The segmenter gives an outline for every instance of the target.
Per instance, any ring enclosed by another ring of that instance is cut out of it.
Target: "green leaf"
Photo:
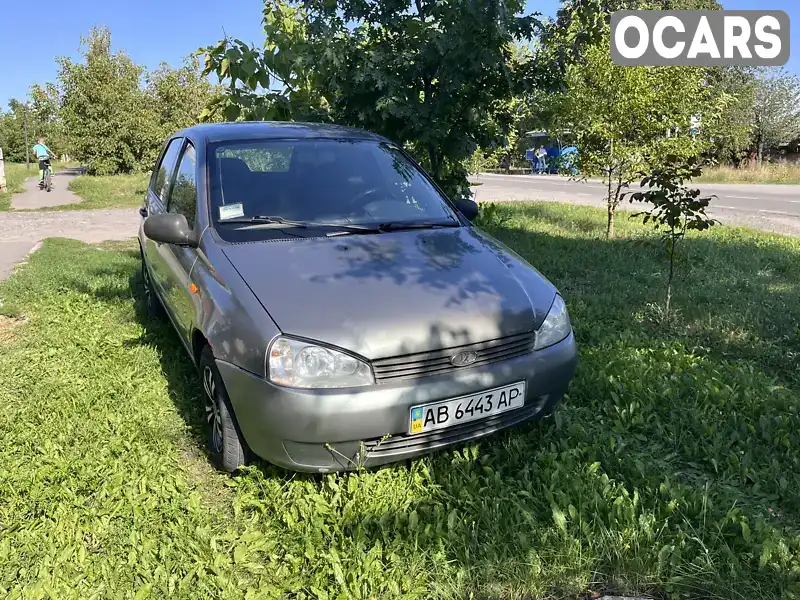
[[[447,523],[448,531],[453,532],[455,531],[458,520],[458,514],[455,508],[449,513]]]
[[[315,595],[318,600],[328,600],[329,596],[325,590],[312,586],[310,587],[311,592]]]
[[[747,541],[749,542],[751,538],[751,534],[749,525],[746,520],[742,520],[740,523],[743,538]]]
[[[552,508],[552,513],[553,519],[557,527],[566,534],[567,529],[566,525],[567,521],[565,514],[558,507],[554,506]]]

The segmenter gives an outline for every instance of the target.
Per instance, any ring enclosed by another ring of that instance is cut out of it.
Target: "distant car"
[[[150,180],[139,233],[144,288],[150,313],[155,317],[165,310],[200,373],[211,456],[220,468],[234,472],[253,454],[292,470],[324,472],[372,466],[417,456],[448,445],[464,442],[551,412],[572,379],[578,356],[567,310],[554,286],[518,256],[471,224],[478,206],[470,200],[450,201],[400,147],[377,135],[343,127],[292,123],[233,123],[195,126],[169,138]]]

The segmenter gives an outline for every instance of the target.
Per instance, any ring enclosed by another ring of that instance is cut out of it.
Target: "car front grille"
[[[522,407],[515,410],[445,429],[412,435],[408,434],[401,434],[379,439],[368,440],[363,443],[368,458],[385,456],[398,455],[434,449],[479,437],[519,424],[535,416],[547,402],[547,396],[532,400]]]
[[[463,345],[440,350],[374,360],[372,364],[377,383],[383,382],[410,379],[449,372],[455,370],[493,363],[518,357],[532,352],[535,341],[535,331],[519,334],[479,343]],[[474,352],[477,356],[475,361],[467,365],[457,366],[451,362],[452,358],[462,352]]]

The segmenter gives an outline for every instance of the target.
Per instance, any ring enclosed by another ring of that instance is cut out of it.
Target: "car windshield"
[[[398,149],[389,144],[371,140],[289,139],[218,143],[210,147],[209,160],[212,220],[224,239],[240,239],[242,230],[264,232],[271,228],[286,230],[301,227],[314,229],[339,227],[350,233],[373,231],[378,227],[459,225],[455,214],[437,190],[411,161]]]

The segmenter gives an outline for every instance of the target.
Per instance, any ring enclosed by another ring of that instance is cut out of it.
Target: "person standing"
[[[535,154],[537,161],[537,173],[546,173],[547,167],[547,152],[543,146],[540,146],[537,150]]]
[[[510,157],[509,155],[505,155],[502,160],[501,165],[501,169],[506,173],[504,174],[509,174],[510,170]]]

